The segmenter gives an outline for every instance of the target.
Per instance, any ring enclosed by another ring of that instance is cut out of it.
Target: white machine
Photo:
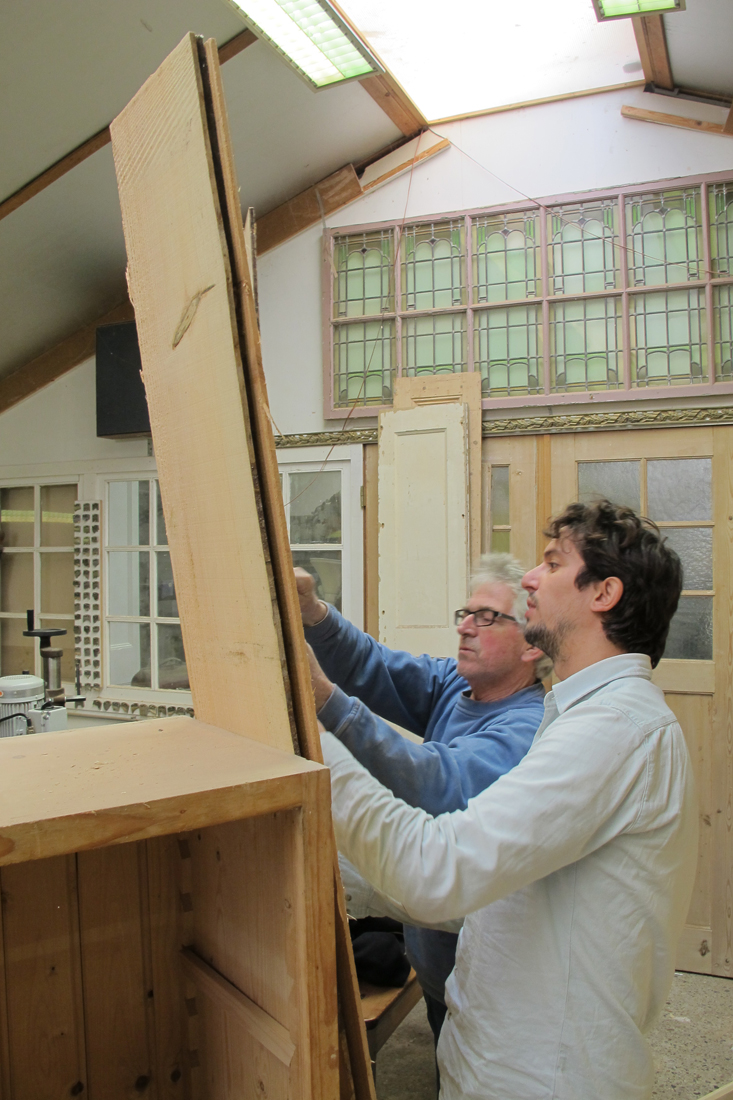
[[[45,683],[42,678],[26,673],[0,677],[0,737],[15,736],[33,732],[32,720],[29,716],[31,711],[39,711],[45,700]]]
[[[77,696],[66,696],[61,680],[61,667],[62,649],[50,645],[52,637],[64,635],[68,632],[61,628],[44,628],[34,629],[34,612],[30,609],[27,613],[27,630],[23,632],[24,636],[39,639],[44,675],[43,679],[24,671],[20,674],[0,677],[0,737],[16,736],[30,733],[53,732],[68,729],[66,702],[83,703],[85,697],[80,695],[79,673],[77,665]]]

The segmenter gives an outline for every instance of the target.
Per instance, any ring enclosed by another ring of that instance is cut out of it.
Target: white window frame
[[[279,448],[277,452],[278,463],[281,474],[331,472],[337,470],[341,471],[342,541],[342,614],[357,627],[363,629],[364,608],[363,563],[363,509],[361,503],[361,491],[363,484],[363,448],[359,445],[340,445],[333,448],[319,447]],[[284,487],[286,510],[288,502],[287,495],[288,489]]]

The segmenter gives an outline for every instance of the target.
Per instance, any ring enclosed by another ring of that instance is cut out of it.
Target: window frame
[[[42,627],[45,620],[68,622],[67,635],[59,637],[59,647],[66,651],[71,649],[73,655],[76,649],[75,628],[75,610],[70,613],[43,613],[41,603],[41,575],[40,561],[44,553],[74,553],[75,547],[74,527],[72,523],[70,546],[42,546],[40,541],[41,533],[41,490],[46,486],[75,485],[77,490],[76,501],[80,500],[80,476],[69,474],[18,478],[2,478],[0,487],[4,489],[32,488],[34,493],[34,537],[32,547],[5,547],[3,554],[31,553],[33,560],[33,602],[36,628]],[[33,675],[43,676],[43,669],[40,648],[32,638],[34,654]],[[0,620],[25,621],[25,615],[14,612],[0,612]],[[75,687],[75,681],[66,679],[61,682],[68,687]],[[73,608],[76,603],[72,588]],[[3,670],[0,675],[13,674]]]
[[[465,252],[467,303],[463,306],[423,311],[402,309],[400,239],[401,221],[391,221],[326,228],[323,237],[322,274],[322,314],[324,419],[375,417],[392,404],[335,406],[334,395],[334,331],[341,325],[381,319],[395,323],[395,378],[402,375],[401,323],[404,317],[433,316],[443,313],[464,313],[467,320],[467,373],[474,372],[474,314],[492,309],[536,305],[541,309],[543,383],[541,393],[483,398],[483,409],[516,408],[608,402],[633,402],[733,394],[733,382],[716,379],[713,288],[733,284],[733,275],[712,276],[708,189],[711,184],[733,183],[732,171],[727,171],[627,185],[617,188],[554,195],[540,199],[458,211],[450,211],[410,219],[409,227],[464,219],[466,248]],[[618,211],[618,237],[623,258],[627,248],[626,199],[667,190],[681,191],[699,186],[702,215],[702,278],[684,282],[630,286],[630,262],[619,263],[619,286],[597,292],[550,294],[547,230],[548,207],[615,200]],[[632,296],[698,288],[706,316],[702,342],[708,356],[702,382],[676,385],[631,385],[630,304]],[[561,392],[551,391],[550,360],[550,310],[553,303],[595,299],[618,299],[621,303],[622,345],[622,385],[615,389],[590,389]],[[542,293],[530,298],[478,303],[473,300],[472,254],[472,219],[488,216],[518,213],[539,209]],[[337,318],[333,317],[333,253],[336,239],[354,234],[394,230],[393,286],[394,310],[367,317]]]

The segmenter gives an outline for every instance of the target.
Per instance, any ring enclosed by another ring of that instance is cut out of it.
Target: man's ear
[[[544,656],[544,652],[538,648],[533,646],[531,646],[524,650],[521,656],[521,660],[525,662],[534,662]]]
[[[618,604],[623,594],[624,586],[620,578],[613,576],[595,583],[595,593],[590,606],[592,611],[602,614],[609,611]]]

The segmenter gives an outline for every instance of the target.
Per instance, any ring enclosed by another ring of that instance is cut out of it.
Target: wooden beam
[[[637,16],[632,18],[632,22],[645,78],[647,82],[651,82],[660,87],[672,90],[674,86],[662,15]]]
[[[729,136],[733,136],[733,130],[728,131],[723,124],[708,122],[685,117],[647,110],[623,104],[621,108],[621,115],[629,119],[654,123],[662,125],[694,130],[707,133]]]
[[[28,183],[20,188],[0,203],[0,220],[9,215],[110,142],[110,127],[106,127],[64,156]],[[228,61],[258,40],[251,30],[247,29],[219,47],[220,62]]]
[[[257,221],[257,254],[261,255],[317,222],[329,214],[361,196],[362,189],[353,167],[349,164],[261,217]]]
[[[132,320],[135,316],[132,306],[127,299],[91,323],[86,324],[54,347],[0,380],[0,414],[60,377],[95,354],[96,344],[96,331],[99,326]]]
[[[406,137],[412,137],[428,126],[428,122],[396,80],[388,73],[371,75],[358,82]]]
[[[290,1066],[295,1050],[295,1046],[286,1027],[280,1023],[203,960],[191,948],[182,948],[181,955],[184,973],[198,990],[224,1010],[225,1015],[233,1015],[251,1036],[274,1055],[283,1065]]]

